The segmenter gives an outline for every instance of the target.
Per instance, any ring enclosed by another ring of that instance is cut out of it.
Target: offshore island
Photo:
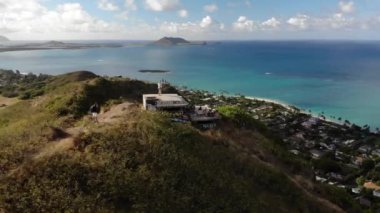
[[[242,96],[229,96],[174,86],[164,82],[154,83],[140,81],[124,77],[103,77],[87,71],[79,71],[57,76],[28,74],[23,74],[19,71],[0,70],[0,211],[14,211],[21,212],[31,208],[37,211],[52,211],[59,209],[108,212],[113,211],[147,211],[158,208],[164,211],[218,211],[261,212],[265,211],[282,212],[375,212],[380,206],[379,198],[380,182],[380,133],[370,131],[369,126],[357,126],[349,121],[331,122],[324,115],[312,116],[295,107],[264,100]],[[102,107],[96,123],[88,114],[89,107],[96,102]]]
[[[19,51],[41,50],[45,50],[68,49],[77,49],[100,48],[119,48],[123,47],[123,45],[114,43],[79,43],[55,41],[40,42],[34,41],[36,42],[20,42],[22,41],[13,42],[9,39],[5,37],[0,35],[0,52]]]
[[[157,70],[145,69],[141,69],[143,70],[139,70],[139,72],[144,73],[167,73],[171,71],[167,70]]]
[[[134,42],[126,44],[122,44],[122,42],[111,42],[93,43],[71,42],[54,41],[38,42],[21,42],[19,41],[15,43],[9,39],[5,37],[0,35],[0,52],[19,51],[44,50],[70,49],[77,49],[100,48],[121,48],[131,46],[144,46],[167,47],[181,46],[198,45],[207,45],[208,43],[204,41],[188,41],[183,38],[171,37],[164,37],[156,41],[152,42],[148,41],[144,41]]]

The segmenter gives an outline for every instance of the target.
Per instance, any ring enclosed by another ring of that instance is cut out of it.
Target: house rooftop
[[[380,191],[380,186],[375,183],[371,182],[366,182],[365,184],[364,182],[364,187],[368,189],[371,189]]]
[[[188,106],[189,104],[183,97],[177,94],[144,94],[143,97],[143,102],[144,108],[149,110],[164,109],[178,109],[183,108]]]
[[[143,97],[147,99],[153,98],[158,100],[167,102],[168,101],[174,101],[183,102],[187,103],[183,97],[178,95],[179,94],[144,94]]]

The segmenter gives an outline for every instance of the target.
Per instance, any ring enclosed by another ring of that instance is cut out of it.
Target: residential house
[[[310,149],[311,157],[314,159],[319,159],[325,155],[326,153],[320,150],[312,149],[311,151]]]
[[[369,153],[372,149],[372,147],[368,145],[364,145],[360,147],[359,147],[358,151],[362,153]]]
[[[203,105],[205,106],[195,106],[193,112],[189,114],[191,122],[205,129],[208,129],[216,127],[216,121],[221,119],[221,117],[217,111],[213,109],[212,109],[207,105]]]
[[[355,140],[347,140],[343,142],[343,145],[350,147],[353,146],[354,142],[355,144]]]
[[[336,180],[340,180],[339,181],[343,180],[344,177],[340,174],[332,172],[328,174],[330,177]]]
[[[380,190],[374,190],[373,192],[373,196],[376,197],[380,198]]]
[[[315,117],[311,117],[310,119],[306,121],[301,124],[303,127],[308,129],[311,128],[319,123],[320,119]]]
[[[373,182],[369,181],[369,182],[364,183],[363,187],[364,185],[364,188],[375,190],[376,190],[380,191],[380,186]]]
[[[360,156],[355,156],[357,157],[354,157],[352,162],[354,165],[361,166],[363,163],[365,159],[364,158]]]
[[[315,177],[316,181],[323,183],[327,181],[327,179],[323,177],[316,175]]]
[[[151,110],[156,111],[154,110],[174,111],[180,111],[186,108],[189,104],[183,97],[178,95],[179,94],[144,94],[143,97],[143,106],[145,110]]]
[[[373,156],[380,157],[380,149],[376,149],[371,152],[371,153]]]
[[[362,191],[362,187],[358,187],[360,186],[356,187],[355,187],[351,189],[352,193],[356,194],[360,194]]]

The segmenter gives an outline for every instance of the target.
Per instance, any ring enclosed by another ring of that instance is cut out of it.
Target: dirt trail
[[[99,124],[100,123],[113,123],[118,121],[121,117],[123,115],[126,113],[126,109],[128,109],[132,104],[133,103],[125,102],[124,103],[117,105],[111,107],[110,110],[106,111],[107,112],[101,113],[98,117]]]
[[[61,153],[75,148],[77,144],[79,136],[89,131],[86,127],[80,126],[78,127],[74,127],[63,130],[61,130],[64,136],[59,139],[52,141],[34,154],[21,165],[17,168],[10,171],[7,176],[12,176],[16,175],[21,174],[22,169],[27,165],[38,162],[41,160],[45,160],[57,154],[57,153]],[[115,123],[121,120],[122,116],[127,113],[127,110],[132,104],[128,102],[124,102],[124,103],[112,106],[110,109],[103,113],[100,113],[98,117],[98,122],[96,125]],[[1,208],[0,212],[1,213]]]
[[[20,101],[19,100],[18,98],[7,98],[0,95],[0,110],[12,105]]]
[[[75,148],[77,138],[82,134],[89,130],[84,127],[74,127],[64,130],[64,131],[68,136],[60,139],[57,141],[50,143],[43,148],[36,154],[31,158],[34,160],[44,159],[55,155],[56,153],[66,151]],[[103,113],[100,113],[98,117],[98,121],[97,125],[113,123],[118,122],[123,115],[127,112],[126,110],[133,104],[126,102],[121,104],[113,106],[107,111]]]

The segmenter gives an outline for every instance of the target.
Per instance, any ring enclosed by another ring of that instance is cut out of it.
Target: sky
[[[108,40],[154,40],[164,36],[183,37],[190,40],[268,40],[311,39],[380,40],[380,0],[0,0],[0,34],[14,40]]]

